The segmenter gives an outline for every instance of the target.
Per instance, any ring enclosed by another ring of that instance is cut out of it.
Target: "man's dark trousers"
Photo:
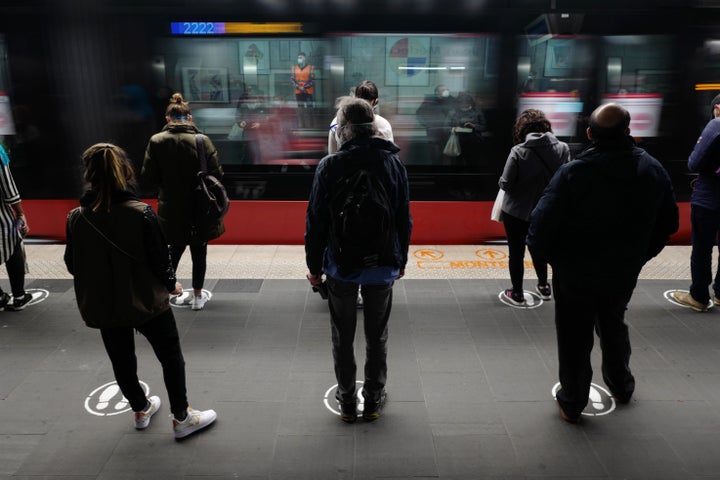
[[[357,300],[358,284],[327,277],[328,298],[331,317],[334,366],[338,384],[336,398],[343,403],[355,403],[356,365],[353,346],[357,323]],[[364,369],[365,377],[363,388],[365,400],[378,402],[386,383],[387,373],[387,350],[388,324],[392,303],[392,283],[381,285],[361,285],[361,293],[363,298],[364,328],[366,343],[366,360]]]
[[[554,270],[552,279],[554,292],[556,329],[558,346],[559,373],[561,388],[557,393],[557,399],[564,412],[571,417],[578,417],[588,403],[590,386],[592,378],[591,353],[594,341],[594,332],[598,332],[602,353],[602,372],[604,381],[613,395],[619,398],[629,399],[634,390],[635,381],[629,367],[631,351],[628,328],[624,320],[624,315],[633,292],[634,288],[621,291],[613,291],[610,285],[606,290],[586,287],[572,282],[564,282],[562,273]]]

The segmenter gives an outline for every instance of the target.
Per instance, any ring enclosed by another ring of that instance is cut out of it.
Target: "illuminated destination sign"
[[[176,35],[187,35],[192,36],[215,35],[242,34],[264,34],[287,33],[303,33],[303,25],[298,22],[270,23],[236,22],[200,22],[193,21],[189,22],[171,22],[171,34]]]

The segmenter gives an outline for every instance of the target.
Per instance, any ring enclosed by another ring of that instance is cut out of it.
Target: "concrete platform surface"
[[[720,310],[697,313],[667,301],[667,292],[689,286],[689,247],[671,247],[645,268],[626,315],[634,348],[631,363],[638,384],[630,405],[616,405],[602,381],[598,348],[593,353],[594,378],[590,404],[578,426],[561,421],[553,395],[558,375],[553,303],[529,296],[533,308],[515,309],[499,301],[498,293],[509,286],[504,245],[454,246],[413,246],[406,279],[396,282],[389,337],[388,403],[383,416],[374,423],[343,424],[335,412],[328,304],[311,291],[306,279],[302,246],[211,246],[206,287],[213,297],[202,312],[173,306],[185,355],[189,398],[194,408],[215,408],[219,418],[213,427],[178,443],[173,438],[161,368],[144,338],[136,335],[140,380],[165,403],[146,431],[135,431],[129,407],[117,389],[98,331],[84,327],[76,307],[72,281],[62,265],[62,245],[27,245],[30,272],[26,287],[37,299],[22,312],[0,312],[0,480],[161,479],[613,479],[720,479]],[[365,341],[358,335],[355,349],[361,373]],[[179,274],[188,284],[189,258],[183,258]],[[531,271],[526,272],[526,290],[534,288]],[[7,280],[0,274],[0,286],[7,290]]]

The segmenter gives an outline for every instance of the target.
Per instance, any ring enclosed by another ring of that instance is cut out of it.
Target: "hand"
[[[311,285],[315,287],[319,287],[322,283],[322,273],[314,275],[315,274],[309,273],[305,276],[311,284]]]
[[[397,279],[398,280],[404,277],[405,273],[405,268],[401,268],[398,276]]]
[[[464,127],[474,129],[475,127],[475,125],[474,124],[470,122],[466,122],[464,125]]]
[[[27,222],[27,220],[24,214],[20,214],[22,215],[18,215],[16,219],[16,223],[18,230],[22,237],[25,237],[29,231],[29,226]]]
[[[180,282],[176,282],[174,291],[169,292],[173,295],[178,295],[182,294],[183,290],[182,286]]]

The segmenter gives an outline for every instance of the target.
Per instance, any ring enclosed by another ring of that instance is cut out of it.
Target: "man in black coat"
[[[532,214],[527,243],[534,258],[546,260],[552,266],[560,382],[557,398],[562,418],[570,422],[577,422],[588,401],[592,372],[590,357],[594,338],[593,330],[597,331],[602,349],[602,372],[604,381],[618,402],[628,403],[634,391],[635,381],[629,367],[631,347],[624,315],[643,265],[662,250],[672,234],[678,230],[678,210],[668,174],[658,161],[636,145],[629,135],[630,114],[620,104],[604,104],[592,113],[587,131],[591,144],[572,161],[557,171]]]
[[[363,420],[373,421],[379,418],[386,398],[388,321],[390,316],[394,281],[404,276],[412,227],[409,203],[409,185],[406,171],[397,154],[399,148],[395,144],[377,136],[372,105],[361,98],[349,98],[341,105],[337,116],[340,139],[339,151],[322,159],[317,167],[307,208],[305,241],[306,261],[309,271],[307,278],[314,287],[321,288],[323,273],[326,277],[331,321],[334,367],[338,384],[336,395],[343,421],[353,423],[357,417],[356,374],[357,369],[353,346],[357,324],[356,300],[360,289],[363,300],[364,327],[366,350],[362,392],[364,399]],[[383,191],[387,218],[377,215],[362,218],[379,227],[382,233],[363,221],[360,229],[352,229],[353,235],[337,235],[343,226],[357,226],[352,209],[337,211],[336,206],[368,205],[361,195],[347,196],[346,184],[355,184],[358,178],[375,178],[367,193]],[[387,241],[376,242],[383,232]],[[351,252],[360,254],[356,258]]]

